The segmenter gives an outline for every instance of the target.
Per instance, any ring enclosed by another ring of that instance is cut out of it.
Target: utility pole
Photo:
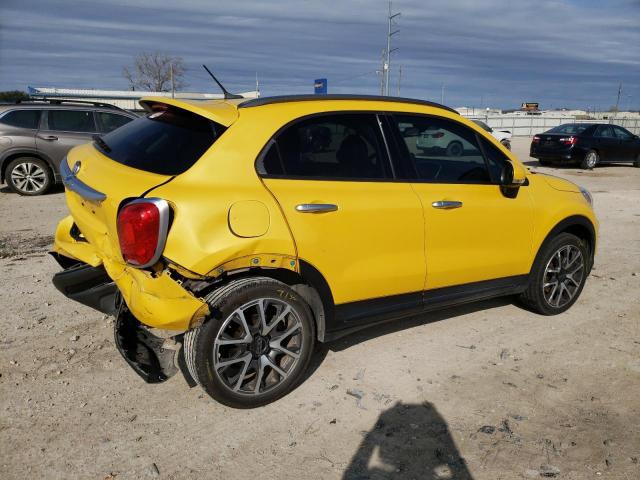
[[[255,86],[256,96],[258,97],[260,96],[259,85],[258,77],[258,73],[256,71],[255,78]]]
[[[173,70],[173,65],[174,64],[170,63],[170,80],[171,84],[172,98],[175,98],[175,86]]]
[[[402,67],[400,64],[399,69],[398,81],[397,90],[397,95],[399,98],[401,90],[402,74]]]
[[[391,53],[398,48],[391,48],[391,37],[399,32],[399,30],[392,31],[392,26],[396,24],[393,23],[393,19],[401,15],[400,11],[399,13],[392,14],[392,4],[391,0],[389,2],[388,19],[387,45],[385,52],[385,60],[383,64],[384,86],[384,94],[388,96],[389,94],[389,81],[390,67]]]
[[[380,96],[384,95],[385,89],[385,70],[386,54],[386,50],[384,49],[382,50],[381,59],[380,81]]]
[[[618,90],[616,103],[614,115],[614,119],[617,115],[617,113],[619,109],[620,98],[622,93],[622,80],[619,85],[619,89]]]

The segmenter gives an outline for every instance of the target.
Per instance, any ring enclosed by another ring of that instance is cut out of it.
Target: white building
[[[27,86],[28,92],[32,98],[40,99],[45,98],[49,99],[76,100],[106,103],[111,104],[123,109],[130,110],[142,110],[138,102],[142,97],[153,96],[172,97],[172,92],[127,91],[84,89],[71,89],[47,87],[35,87]],[[174,97],[179,99],[200,100],[204,100],[223,99],[223,93],[214,93],[175,92]],[[238,94],[246,98],[256,98],[260,96],[259,91],[251,91]]]

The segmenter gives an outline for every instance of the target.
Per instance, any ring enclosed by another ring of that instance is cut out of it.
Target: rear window
[[[0,123],[16,127],[31,129],[34,129],[38,128],[41,111],[39,110],[14,110],[9,112],[0,118]]]
[[[154,112],[130,122],[96,140],[93,145],[110,158],[122,164],[141,170],[164,175],[178,175],[190,168],[225,130],[223,126],[203,117],[181,109],[170,107],[165,110]]]
[[[553,128],[548,131],[548,133],[574,134],[579,134],[591,126],[588,124],[565,124]]]

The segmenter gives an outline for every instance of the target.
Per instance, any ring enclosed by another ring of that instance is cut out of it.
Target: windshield
[[[144,117],[139,118],[111,132],[96,139],[94,146],[111,159],[127,166],[154,173],[166,175],[179,175],[192,166],[216,140],[225,131],[224,127],[208,119],[182,109],[168,107],[167,109],[153,112]]]
[[[589,124],[565,124],[553,128],[548,131],[548,133],[573,134],[580,134],[590,126]]]

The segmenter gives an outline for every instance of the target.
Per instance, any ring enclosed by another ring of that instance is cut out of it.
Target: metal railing
[[[465,118],[481,120],[486,123],[492,128],[498,130],[507,130],[511,132],[513,136],[532,136],[546,131],[558,125],[569,123],[606,123],[615,124],[623,127],[636,135],[640,135],[640,117],[622,117],[606,119],[585,120],[574,117],[563,117],[535,115],[517,116],[508,116],[504,115],[496,116],[470,115]]]

